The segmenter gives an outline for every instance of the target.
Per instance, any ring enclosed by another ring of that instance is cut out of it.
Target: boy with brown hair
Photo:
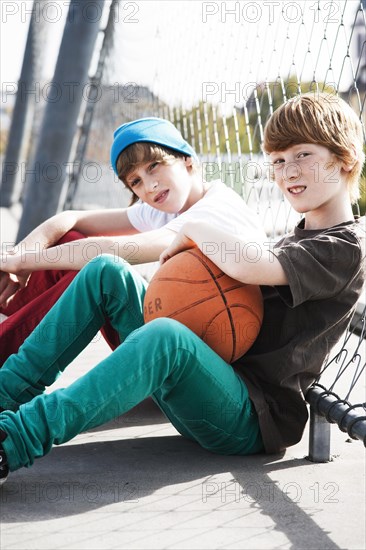
[[[105,255],[86,266],[40,325],[46,327],[48,322],[60,327],[67,317],[78,324],[77,335],[63,335],[52,345],[32,334],[17,354],[8,359],[0,373],[0,404],[7,402],[12,411],[4,411],[0,418],[2,477],[6,479],[7,471],[31,465],[36,458],[49,452],[53,444],[66,442],[79,433],[104,423],[125,412],[148,396],[153,398],[180,433],[196,441],[205,449],[222,454],[249,454],[264,451],[270,453],[282,450],[300,440],[307,418],[304,394],[319,373],[332,345],[338,340],[348,325],[365,281],[365,219],[354,219],[352,206],[363,161],[361,125],[353,111],[339,98],[322,94],[307,94],[290,99],[272,115],[265,128],[264,148],[271,160],[275,181],[295,209],[305,215],[293,232],[286,236],[270,250],[259,240],[257,244],[260,252],[255,262],[244,254],[254,235],[239,236],[201,221],[185,223],[172,243],[161,255],[161,262],[168,261],[171,256],[193,246],[210,251],[210,259],[228,275],[242,282],[261,285],[264,299],[264,322],[258,338],[248,353],[232,365],[228,364],[187,328],[171,319],[157,319],[131,333],[113,353],[88,373],[63,390],[46,395],[44,390],[91,339],[102,323],[102,311],[106,313],[117,331],[124,309],[107,289],[112,267]],[[85,315],[73,305],[79,292],[84,303],[93,301],[92,316]],[[240,262],[223,252],[238,248],[242,251]]]

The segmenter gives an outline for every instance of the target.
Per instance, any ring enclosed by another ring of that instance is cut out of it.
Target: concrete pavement
[[[20,470],[12,474],[0,493],[0,546],[1,550],[95,549],[317,549],[363,549],[366,545],[365,520],[365,457],[363,445],[357,441],[348,442],[348,436],[332,426],[332,463],[314,464],[305,459],[309,448],[307,430],[302,441],[280,456],[224,457],[211,454],[179,435],[151,401],[147,400],[127,414],[108,424],[79,436],[67,444],[54,448],[49,455],[37,461],[32,468]],[[109,353],[109,349],[99,334],[57,381],[53,387],[63,387],[81,375]],[[10,243],[16,227],[16,212],[0,209],[1,239]],[[364,385],[357,389],[364,397]]]

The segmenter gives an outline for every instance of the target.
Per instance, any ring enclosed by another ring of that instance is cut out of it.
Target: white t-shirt
[[[251,234],[254,230],[258,237],[266,237],[259,217],[234,190],[224,184],[219,180],[211,182],[211,186],[202,198],[190,208],[181,214],[169,214],[158,210],[150,206],[145,203],[139,202],[128,208],[127,212],[130,223],[140,232],[157,229],[164,227],[173,231],[178,232],[186,222],[199,220],[210,223],[236,235],[244,235],[250,230]]]

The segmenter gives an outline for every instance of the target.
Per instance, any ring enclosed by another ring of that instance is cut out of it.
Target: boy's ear
[[[354,166],[355,163],[350,164],[342,163],[342,169],[346,172],[350,172]]]
[[[350,172],[353,168],[355,165],[357,161],[357,153],[355,148],[352,144],[350,147],[350,148],[354,160],[349,162],[342,162],[341,166],[344,171],[346,172]]]
[[[192,167],[193,163],[192,157],[188,156],[187,156],[185,157],[184,158],[185,164],[187,168],[190,167]]]

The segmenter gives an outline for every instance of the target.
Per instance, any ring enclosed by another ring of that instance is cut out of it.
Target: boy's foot
[[[8,476],[9,470],[5,453],[5,452],[0,444],[0,486],[4,484]]]
[[[1,443],[6,437],[6,433],[2,430],[0,430],[0,486],[5,482],[8,476],[9,470],[7,459],[5,452],[1,444]]]

